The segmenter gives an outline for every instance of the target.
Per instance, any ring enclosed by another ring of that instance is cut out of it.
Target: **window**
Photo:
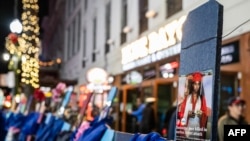
[[[67,31],[67,55],[66,59],[67,61],[70,57],[70,45],[71,41],[69,40],[71,40],[70,33],[70,28],[68,28]]]
[[[84,5],[84,10],[87,11],[88,5],[88,0],[83,1],[85,2]]]
[[[87,29],[84,29],[83,34],[83,58],[82,67],[85,68],[86,64],[86,52],[87,42],[86,37],[87,39],[86,30]]]
[[[79,52],[80,48],[80,44],[81,40],[80,41],[81,31],[80,33],[81,29],[81,12],[79,12],[78,17],[78,30],[77,28],[78,35],[77,39],[78,38],[77,52]]]
[[[166,0],[166,4],[167,6],[166,11],[167,9],[166,13],[167,11],[167,18],[170,17],[178,12],[182,10],[182,0]]]
[[[111,11],[111,2],[108,2],[106,6],[106,41],[110,38],[110,23],[111,23],[110,21],[111,17],[110,19],[111,13],[110,15]],[[105,54],[109,53],[110,52],[110,48],[109,44],[106,43],[108,42],[105,42]]]
[[[148,10],[148,0],[139,0],[139,18],[140,16],[139,21],[140,28],[139,26],[139,32],[140,34],[147,30],[148,28],[148,20],[145,15]]]
[[[125,43],[126,41],[126,33],[123,32],[123,28],[127,25],[127,0],[122,0],[122,13],[121,18],[122,16],[122,21],[121,26],[122,24],[121,29],[121,44]]]
[[[75,2],[71,0],[70,3],[70,13],[73,13],[74,9],[74,3],[72,2]]]
[[[73,31],[72,26],[70,26],[69,29],[68,44],[69,42],[68,47],[68,59],[70,59],[72,55],[71,50],[72,52],[72,48],[73,46],[72,45],[73,41],[72,43],[73,37],[73,33],[72,35]]]
[[[95,53],[96,47],[96,29],[97,27],[96,22],[96,18],[94,18],[93,23],[93,47],[92,58],[92,62],[95,62],[96,60],[96,51]]]
[[[73,3],[74,8],[74,10],[77,5],[77,0],[73,0],[74,5]]]
[[[73,56],[75,52],[74,49],[75,51],[76,40],[75,31],[76,33],[75,27],[76,29],[76,20],[74,19],[72,26],[72,36],[73,38],[72,39],[71,50],[72,48],[71,52],[71,56]]]
[[[66,8],[68,18],[70,15],[70,5],[71,7],[70,3],[72,2],[69,1],[65,1],[67,2],[66,5],[67,7]]]

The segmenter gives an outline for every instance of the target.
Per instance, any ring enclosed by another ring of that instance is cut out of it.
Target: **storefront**
[[[163,118],[166,112],[171,106],[176,97],[177,91],[178,71],[178,67],[174,67],[172,68],[171,64],[178,64],[178,60],[179,56],[177,55],[171,58],[165,59],[153,64],[148,65],[145,67],[141,67],[134,70],[140,73],[143,79],[142,83],[132,84],[127,84],[124,80],[126,81],[126,77],[130,75],[130,73],[125,74],[121,76],[122,84],[121,88],[120,101],[124,104],[120,115],[122,120],[120,124],[121,124],[121,131],[133,132],[132,124],[135,122],[131,116],[126,112],[129,110],[134,110],[137,108],[136,103],[136,99],[139,98],[143,100],[148,97],[156,97],[157,101],[154,106],[157,114],[155,115],[157,119],[158,123],[158,130],[163,124]],[[168,69],[164,68],[169,65]]]
[[[181,32],[181,27],[185,20],[185,15],[161,28],[157,31],[151,33],[121,48],[122,56],[122,62],[124,73],[116,76],[116,84],[120,89],[119,101],[122,103],[120,106],[119,122],[116,127],[122,131],[133,132],[132,123],[133,125],[134,119],[126,111],[136,109],[136,99],[139,98],[144,99],[147,97],[152,96],[156,98],[157,100],[154,106],[155,107],[157,123],[157,128],[159,131],[163,124],[166,111],[171,107],[176,98],[177,92],[180,48]],[[245,99],[249,103],[250,102],[247,98],[250,94],[250,89],[247,87],[250,83],[250,71],[249,67],[250,57],[250,33],[246,33],[239,36],[223,41],[221,61],[221,82],[220,105],[219,117],[226,112],[226,101],[228,97],[235,95],[239,95]],[[247,120],[250,121],[250,113],[246,113]],[[133,76],[133,72],[136,72],[140,75]],[[246,111],[250,109],[249,104],[248,103]]]
[[[224,56],[225,58],[222,57],[222,61],[225,60],[223,59],[228,60],[228,63],[224,64],[221,65],[221,79],[220,110],[220,115],[224,113],[226,106],[226,99],[231,96],[234,95],[240,95],[247,102],[247,106],[245,111],[245,115],[248,122],[250,121],[250,113],[247,113],[248,110],[249,112],[250,106],[248,103],[250,103],[249,97],[250,95],[250,91],[249,86],[250,82],[249,77],[250,79],[250,62],[250,33],[246,33],[239,36],[223,41],[223,46],[228,49],[226,49],[223,53],[223,47],[222,50],[222,56]]]

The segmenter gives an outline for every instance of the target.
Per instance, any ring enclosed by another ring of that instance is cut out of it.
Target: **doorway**
[[[237,74],[235,73],[222,73],[221,76],[221,85],[220,98],[219,113],[219,117],[220,117],[226,113],[227,109],[227,101],[230,97],[237,96],[239,95],[240,87],[239,88],[239,83],[237,78]]]
[[[173,88],[172,84],[168,84],[170,83],[166,84],[158,84],[158,88],[157,97],[158,100],[157,105],[157,130],[160,134],[162,128],[163,128],[165,122],[165,118],[167,110],[169,110],[172,106],[173,92]]]
[[[126,105],[125,103],[126,110],[125,108],[126,114],[125,131],[130,133],[134,133],[138,132],[137,118],[134,116],[130,114],[128,114],[128,111],[135,111],[137,110],[139,105],[138,106],[137,99],[140,99],[141,102],[144,103],[145,98],[149,97],[153,97],[153,86],[146,86],[144,87],[136,87],[129,89],[126,90]]]

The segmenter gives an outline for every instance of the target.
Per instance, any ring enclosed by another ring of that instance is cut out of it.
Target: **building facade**
[[[62,63],[60,71],[60,78],[67,80],[75,80],[78,85],[87,83],[86,77],[86,73],[90,68],[97,67],[105,69],[110,75],[115,76],[115,80],[114,84],[120,88],[119,101],[124,104],[120,108],[119,121],[116,125],[117,130],[129,131],[131,126],[128,124],[129,118],[125,110],[135,106],[135,99],[139,97],[143,99],[148,96],[153,96],[158,98],[155,108],[157,111],[158,123],[161,123],[160,116],[164,114],[171,106],[176,97],[177,91],[178,71],[182,25],[188,12],[206,2],[205,0],[159,0],[155,1],[149,0],[105,0],[101,1],[95,0],[53,0],[55,6],[53,15],[61,15],[61,17],[50,18],[50,21],[55,21],[54,26],[50,31],[49,41],[46,41],[46,54],[51,57],[56,56],[62,58]],[[220,115],[226,111],[226,103],[225,99],[233,95],[239,95],[245,99],[249,104],[250,101],[246,98],[250,96],[250,91],[247,87],[250,83],[250,72],[249,68],[250,54],[250,22],[241,25],[250,18],[247,14],[241,13],[249,13],[250,1],[240,0],[236,1],[232,0],[218,0],[224,7],[223,38],[221,74]],[[247,120],[250,121],[250,114],[246,113]],[[63,12],[58,12],[60,7],[64,8]],[[241,26],[231,33],[240,24]],[[248,104],[246,111],[250,109]],[[139,82],[138,85],[133,83]],[[131,77],[138,76],[135,78]]]

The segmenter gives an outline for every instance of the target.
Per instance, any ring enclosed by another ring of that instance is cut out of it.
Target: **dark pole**
[[[18,4],[18,0],[14,0],[14,18],[17,18],[17,12]]]

